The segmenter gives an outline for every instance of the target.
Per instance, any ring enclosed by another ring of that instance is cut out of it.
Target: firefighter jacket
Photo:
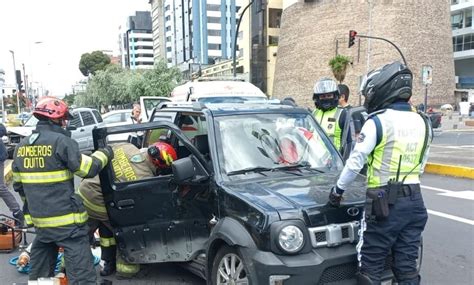
[[[155,167],[147,158],[147,154],[141,152],[135,145],[128,143],[120,143],[112,145],[114,156],[112,160],[112,168],[116,182],[126,182],[155,176]],[[99,176],[87,179],[84,179],[79,186],[78,190],[78,194],[82,199],[90,218],[104,222],[108,221],[108,217],[104,202]]]
[[[341,149],[341,142],[342,130],[344,126],[344,122],[341,116],[342,113],[345,112],[343,108],[336,107],[332,109],[325,111],[319,109],[313,110],[313,115],[322,128],[333,143],[338,151]]]
[[[90,157],[80,153],[78,143],[69,137],[69,133],[60,127],[49,122],[40,121],[31,135],[23,139],[15,149],[12,166],[14,190],[20,194],[24,202],[25,221],[30,226],[35,225],[37,236],[42,242],[51,242],[71,237],[73,238],[87,233],[88,228],[84,227],[88,217],[80,198],[74,193],[74,174],[85,178],[95,176],[108,162],[107,155],[101,151],[94,152]]]

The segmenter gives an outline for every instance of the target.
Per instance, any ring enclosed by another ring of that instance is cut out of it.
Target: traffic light
[[[357,36],[357,32],[354,30],[350,30],[349,33],[349,42],[348,46],[349,48],[353,46],[355,43],[355,37]]]
[[[20,70],[16,70],[16,81],[19,92],[21,92],[23,89],[23,83],[22,79],[21,72]]]

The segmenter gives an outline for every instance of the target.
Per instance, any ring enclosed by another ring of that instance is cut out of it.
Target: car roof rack
[[[204,104],[201,102],[163,102],[158,105],[157,109],[170,108],[168,107],[187,108],[191,108],[196,111],[200,111],[206,108],[205,104]]]
[[[199,78],[195,81],[200,82],[217,81],[232,81],[245,82],[245,80],[240,78],[226,77],[209,77],[205,78]]]

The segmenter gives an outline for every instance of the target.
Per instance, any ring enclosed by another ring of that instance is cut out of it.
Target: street
[[[474,283],[474,251],[472,242],[474,238],[474,180],[462,179],[425,174],[422,180],[422,188],[426,206],[429,212],[429,218],[424,235],[424,252],[422,270],[422,284],[437,284],[442,285],[447,284],[466,285]],[[172,264],[158,265],[147,266],[143,277],[130,281],[120,281],[113,278],[107,278],[115,284],[205,284],[205,282],[178,266]],[[0,254],[2,284],[11,284],[15,282],[27,282],[27,276],[17,272],[14,266],[8,265],[9,259],[19,254],[17,253]],[[7,213],[4,203],[0,203],[1,212]]]
[[[470,167],[474,167],[474,129],[467,129],[462,131],[448,130],[449,131],[436,132],[431,145],[429,157],[429,162]]]

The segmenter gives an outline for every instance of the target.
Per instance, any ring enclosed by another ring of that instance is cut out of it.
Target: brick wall
[[[352,57],[353,63],[348,69],[344,83],[348,85],[351,90],[350,103],[358,106],[358,97],[357,93],[359,77],[367,72],[368,63],[367,59],[368,39],[360,39],[360,49],[358,38],[352,48],[347,48],[349,30],[354,29],[360,34],[368,34],[369,26],[369,4],[364,0],[322,0],[306,3],[300,0],[283,11],[275,75],[274,98],[294,97],[299,105],[314,107],[311,99],[313,86],[318,79],[325,76],[333,77],[328,62],[336,53],[336,44],[338,48],[338,53]],[[414,93],[412,100],[415,105],[424,101],[424,88],[421,83],[421,73],[422,65],[428,64],[433,66],[433,84],[429,88],[428,105],[437,105],[454,102],[454,67],[450,21],[450,2],[446,0],[372,0],[371,35],[387,38],[396,44],[401,49],[414,76]],[[390,45],[384,41],[371,40],[369,70],[373,69],[395,60],[401,60],[399,53]]]

